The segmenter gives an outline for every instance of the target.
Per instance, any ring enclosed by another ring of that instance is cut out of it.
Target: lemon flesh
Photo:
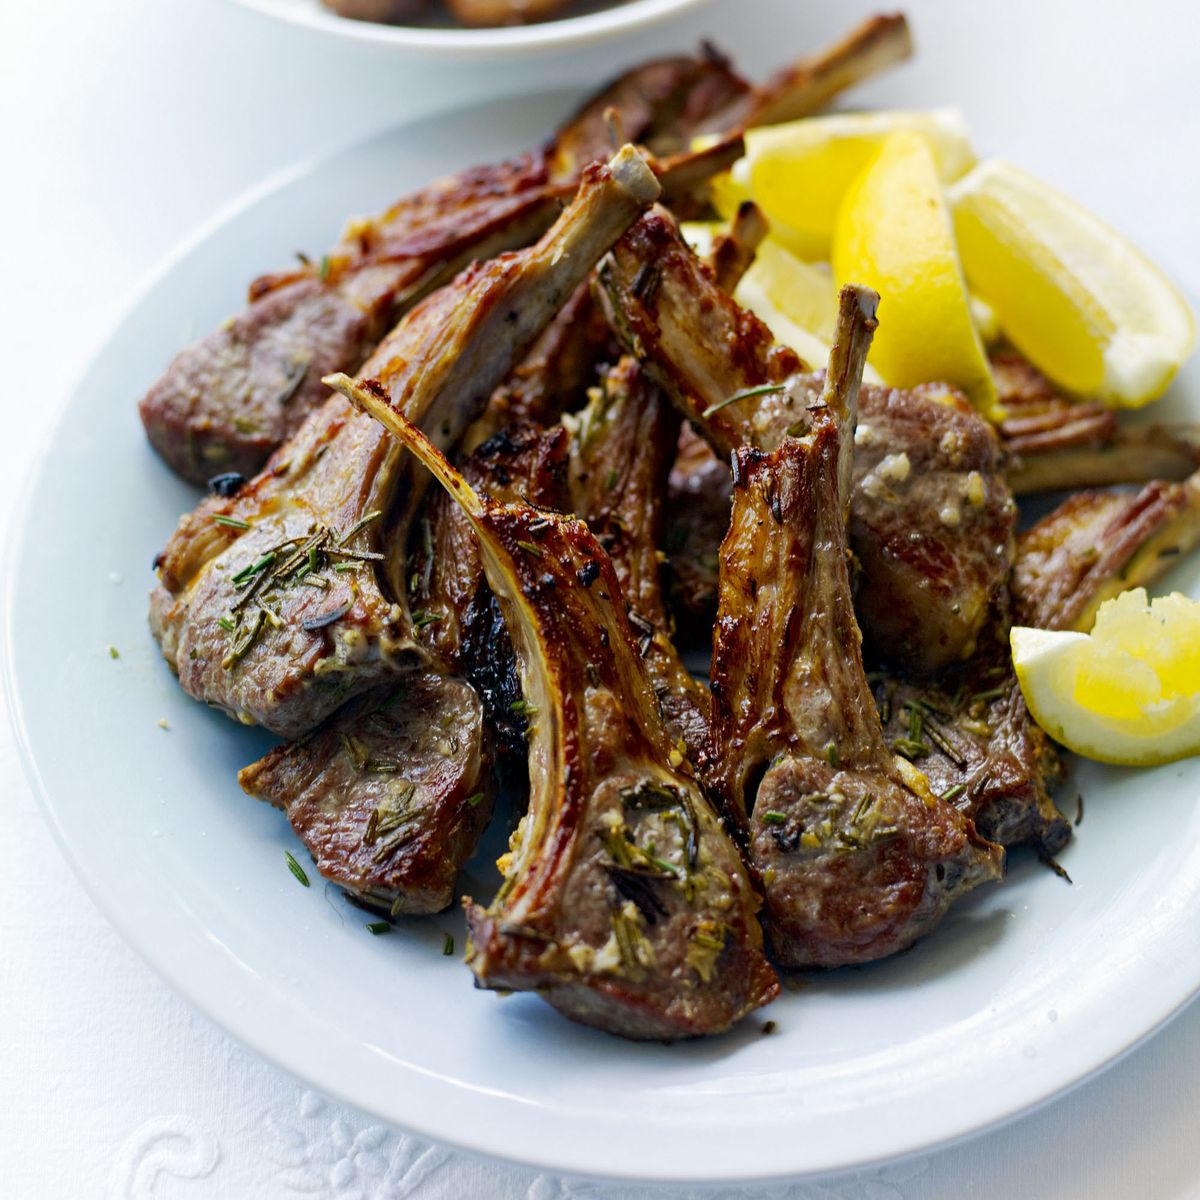
[[[1003,415],[997,403],[995,386],[973,318],[967,289],[957,255],[953,229],[933,154],[922,136],[908,129],[890,133],[873,159],[851,185],[838,211],[832,247],[832,264],[837,284],[854,283],[868,286],[881,293],[880,321],[869,359],[888,383],[904,388],[934,381],[950,383],[965,391],[979,411],[993,420]]]
[[[975,161],[962,116],[952,108],[928,111],[893,110],[868,113],[839,113],[810,118],[746,132],[746,153],[729,174],[714,181],[714,204],[722,215],[730,219],[741,201],[752,197],[769,219],[775,237],[804,260],[827,259],[838,209],[848,188],[890,134],[899,128],[920,134],[929,146],[940,178],[947,183],[962,176]]]
[[[1129,590],[1100,606],[1091,634],[1013,627],[1010,642],[1018,680],[1034,721],[1056,740],[1085,757],[1121,765],[1155,765],[1200,753],[1200,603],[1177,593],[1148,602],[1144,588]]]
[[[1194,345],[1196,330],[1191,309],[1165,276],[1125,239],[1067,197],[1023,171],[999,159],[982,161],[948,190],[960,255],[970,286],[991,305],[1005,334],[1037,367],[1065,389],[1118,406],[1138,407],[1160,396]]]

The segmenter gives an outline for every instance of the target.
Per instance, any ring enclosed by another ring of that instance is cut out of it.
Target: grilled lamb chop
[[[376,689],[354,701],[307,738],[277,747],[238,774],[245,792],[281,808],[309,851],[322,877],[342,887],[359,903],[397,915],[438,912],[452,902],[459,870],[472,853],[492,811],[488,783],[488,750],[480,699],[467,681],[433,673],[417,673],[390,687]]]
[[[550,226],[562,206],[559,192],[549,186],[542,155],[526,155],[494,167],[475,169],[439,182],[403,200],[376,219],[352,223],[340,243],[318,263],[305,262],[296,270],[262,277],[251,284],[247,309],[177,356],[139,404],[140,413],[152,445],[178,473],[197,482],[230,470],[249,476],[326,399],[321,377],[336,370],[356,370],[399,316],[470,263],[531,242]]]
[[[637,652],[617,577],[605,552],[582,521],[519,503],[501,504],[475,493],[416,428],[376,396],[347,382],[340,385],[416,454],[462,507],[479,539],[489,582],[499,598],[516,647],[530,717],[531,805],[503,862],[506,883],[489,909],[467,902],[471,945],[467,959],[481,986],[536,991],[571,1018],[632,1038],[672,1039],[719,1032],[778,994],[778,984],[762,953],[756,894],[735,847],[685,765],[671,766],[671,741],[661,722],[650,678]]]
[[[1068,400],[1039,372],[1017,352],[1005,351],[993,355],[991,361],[1000,403],[1008,414],[998,427],[1006,454],[1008,482],[1016,495],[1129,483],[1182,480],[1200,468],[1200,436],[1196,429],[1155,426],[1126,427],[1119,424],[1116,413],[1102,405]]]
[[[862,392],[863,429],[857,439],[855,481],[851,502],[851,544],[864,569],[856,595],[865,633],[913,668],[930,672],[970,654],[1012,562],[1015,505],[999,471],[1000,461],[995,435],[962,398],[940,384],[907,391],[867,387]],[[791,427],[804,424],[807,407],[820,402],[823,375],[808,371],[792,351],[776,343],[765,325],[721,291],[683,240],[670,216],[658,208],[638,221],[604,259],[598,271],[606,311],[616,334],[723,458],[746,442],[771,450]]]
[[[733,73],[725,60],[713,54],[647,63],[621,76],[564,123],[546,147],[493,166],[473,168],[437,182],[401,200],[377,217],[353,222],[337,246],[318,262],[303,260],[301,268],[262,276],[249,287],[249,308],[176,357],[138,406],[151,443],[178,473],[199,482],[226,471],[250,475],[325,399],[319,381],[326,373],[356,371],[388,328],[412,305],[449,280],[468,263],[528,244],[546,230],[590,163],[610,157],[614,127],[663,153],[685,148],[703,123],[712,128],[720,111],[728,114],[719,131],[736,131],[773,96],[777,111],[798,115],[826,102],[838,90],[906,55],[910,50],[902,17],[867,22],[826,55],[818,55],[781,74],[761,94]],[[662,166],[665,191],[683,197],[740,153],[738,139],[732,139]]]
[[[888,752],[864,670],[850,591],[845,523],[852,474],[854,413],[878,297],[864,288],[842,291],[837,337],[820,399],[770,451],[745,445],[733,452],[734,500],[730,529],[721,547],[720,596],[713,655],[714,760],[723,772],[723,792],[730,811],[748,830],[748,851],[765,884],[768,933],[776,959],[788,966],[832,966],[878,959],[904,948],[935,926],[955,898],[1003,873],[1003,850],[978,836],[971,821],[932,793],[925,778]]]
[[[494,751],[501,752],[497,765],[511,783],[510,761],[525,761],[524,719],[510,710],[521,697],[510,640],[486,582],[474,533],[456,505],[440,492],[425,507],[415,538],[409,599],[425,647],[437,669],[376,690],[352,702],[307,738],[278,747],[238,774],[244,791],[283,809],[325,878],[346,889],[358,902],[397,915],[440,911],[452,902],[458,873],[473,851],[491,813],[495,778],[488,769]],[[532,431],[491,439],[463,467],[472,484],[497,497],[526,496],[537,503],[561,505],[564,496],[568,434],[561,427],[543,434]]]
[[[332,397],[276,455],[262,474],[229,499],[212,498],[184,518],[159,561],[161,585],[152,596],[151,624],[188,694],[291,738],[307,733],[345,701],[400,670],[411,670],[424,660],[405,597],[403,521],[389,523],[390,562],[384,563],[378,526],[390,510],[412,516],[427,478],[382,430],[339,397]],[[473,267],[406,317],[362,371],[363,385],[388,398],[445,446],[452,446],[480,411],[488,395],[587,274],[595,260],[658,192],[657,181],[633,148],[626,148],[608,165],[589,167],[576,200],[536,246]]]
[[[470,522],[453,499],[440,490],[428,499],[411,554],[410,602],[419,612],[427,647],[450,669],[465,675],[480,693],[490,728],[495,732],[501,749],[523,760],[527,757],[526,720],[520,713],[520,687],[511,641],[493,593],[487,585],[479,545]],[[499,502],[523,500],[540,508],[568,508],[567,476],[570,435],[561,425],[544,431],[530,426],[494,435],[466,460],[461,473],[471,487]]]
[[[1148,585],[1200,544],[1200,475],[1200,471],[1181,483],[1155,481],[1136,491],[1085,491],[1070,496],[1061,506],[1020,536],[1011,586],[1019,623],[1040,628],[1090,631],[1100,603],[1129,588]]]

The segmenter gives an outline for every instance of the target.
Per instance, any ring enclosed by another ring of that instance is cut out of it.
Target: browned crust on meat
[[[245,792],[282,809],[313,858],[318,872],[363,904],[395,915],[439,912],[452,902],[458,873],[475,846],[491,812],[481,703],[465,681],[424,673],[358,699],[307,739],[279,746],[238,774]]]
[[[1150,584],[1200,543],[1200,476],[1199,472],[1183,483],[1151,482],[1138,491],[1087,491],[1074,494],[1020,537],[1012,585],[1018,623],[1039,628],[1090,631],[1098,605],[1125,589]]]

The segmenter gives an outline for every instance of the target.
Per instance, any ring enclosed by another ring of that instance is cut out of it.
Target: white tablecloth
[[[246,188],[287,164],[420,113],[538,84],[596,81],[638,57],[714,34],[756,72],[832,35],[868,5],[794,0],[727,0],[648,35],[570,55],[489,65],[405,61],[382,49],[319,40],[215,0],[7,0],[0,8],[0,276],[0,360],[8,376],[0,450],[0,514],[6,514],[46,423],[144,273],[179,240]],[[238,1197],[491,1198],[637,1197],[650,1190],[575,1183],[444,1151],[327,1100],[247,1053],[168,990],[103,921],[58,854],[27,785],[5,720],[0,735],[0,1195],[14,1200]],[[919,3],[909,6],[921,48],[918,62],[858,93],[863,103],[960,104],[979,144],[1012,157],[1091,204],[1199,292],[1200,20],[1185,3]],[[886,1200],[951,1197],[1166,1198],[1200,1195],[1195,1116],[1200,1105],[1200,1006],[1194,1006],[1125,1060],[1072,1094],[996,1133],[886,1169],[815,1184],[724,1190],[721,1195]],[[654,1191],[670,1200],[695,1192]]]

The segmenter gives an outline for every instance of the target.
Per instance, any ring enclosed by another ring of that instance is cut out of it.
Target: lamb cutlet
[[[841,295],[837,334],[821,399],[769,450],[746,444],[733,452],[734,500],[730,529],[721,547],[720,594],[713,653],[714,759],[723,773],[726,804],[747,829],[748,851],[765,884],[768,934],[775,957],[786,966],[832,966],[875,960],[903,949],[936,925],[955,898],[1003,874],[1003,850],[978,836],[971,821],[932,793],[924,777],[888,751],[865,673],[851,598],[845,523],[852,473],[855,409],[878,298],[866,289],[844,288]]]
[[[739,154],[736,135],[698,153],[685,150],[700,128],[735,135],[748,120],[776,120],[813,111],[844,87],[911,54],[911,42],[902,16],[869,19],[828,52],[807,58],[759,90],[744,82],[715,52],[646,63],[611,83],[562,126],[546,147],[496,165],[470,169],[435,183],[399,201],[378,217],[351,222],[339,244],[318,261],[304,259],[299,268],[262,276],[249,287],[249,307],[176,357],[138,406],[151,444],[179,474],[198,482],[228,471],[249,476],[324,401],[323,374],[355,371],[404,312],[471,262],[529,244],[548,228],[590,163],[610,157],[615,129],[662,155],[685,149],[679,160],[659,165],[666,192],[682,200]]]
[[[1015,506],[1001,470],[1002,460],[995,434],[961,397],[942,385],[927,385],[910,391],[864,386],[860,393],[861,422],[855,437],[849,527],[852,548],[862,568],[854,601],[869,645],[884,649],[887,680],[898,693],[894,710],[908,721],[908,700],[954,714],[953,750],[906,737],[907,725],[888,711],[888,743],[928,764],[939,789],[993,836],[1011,844],[1029,840],[1050,853],[1064,843],[1070,831],[1049,796],[1059,777],[1056,755],[1025,710],[1007,654],[1007,574],[1013,557]],[[646,356],[646,369],[662,380],[708,442],[724,453],[743,441],[771,450],[791,427],[803,428],[809,406],[820,404],[821,375],[792,375],[765,327],[713,286],[668,219],[653,211],[635,224],[598,268],[615,329]],[[630,285],[641,261],[656,263],[655,286],[635,296]],[[960,711],[956,695],[988,693],[987,712]],[[712,347],[732,347],[727,366]],[[710,531],[693,521],[692,536]]]
[[[998,427],[1007,459],[1006,474],[1015,495],[1131,483],[1183,480],[1200,468],[1200,432],[1194,427],[1122,426],[1111,407],[1065,398],[1040,372],[1015,351],[1004,350],[991,355],[991,365],[1000,404],[1007,414]]]
[[[1100,604],[1129,588],[1147,586],[1200,544],[1200,470],[1181,483],[1154,481],[1137,490],[1100,490],[1079,492],[1067,498],[1059,507],[1020,536],[1012,583],[1017,620],[1022,624],[1044,629],[1090,631]]]
[[[469,963],[480,986],[535,991],[571,1018],[632,1038],[672,1039],[719,1032],[778,994],[778,984],[762,953],[756,894],[738,853],[685,764],[671,766],[673,746],[659,716],[658,706],[611,562],[583,521],[518,502],[503,504],[477,494],[414,427],[378,397],[345,381],[340,386],[415,452],[462,507],[479,539],[488,579],[501,604],[517,651],[530,726],[531,805],[502,863],[506,882],[488,910],[468,901]]]
[[[280,808],[309,851],[321,876],[343,888],[358,903],[396,915],[439,912],[452,902],[460,869],[472,853],[491,814],[488,750],[481,700],[468,682],[432,672],[422,672],[358,698],[306,738],[278,746],[239,773],[239,783],[248,794]]]
[[[152,445],[179,474],[198,483],[225,471],[249,475],[326,400],[322,376],[336,370],[357,370],[402,313],[473,261],[529,244],[550,226],[562,206],[560,193],[548,186],[543,156],[534,154],[445,179],[401,201],[377,218],[352,223],[338,245],[318,261],[304,261],[298,269],[261,277],[249,286],[248,308],[179,354],[142,400],[138,409]]]
[[[426,506],[414,538],[409,599],[432,669],[374,690],[343,708],[310,736],[277,747],[238,774],[244,791],[283,810],[324,878],[341,886],[359,903],[397,915],[440,911],[452,902],[457,878],[491,816],[497,779],[491,768],[519,759],[524,772],[526,719],[511,709],[521,698],[510,639],[486,583],[476,539],[457,506],[439,491]],[[538,503],[563,504],[568,433],[560,427],[546,433],[529,430],[485,444],[468,460],[463,473],[476,486],[497,497],[524,495]]]
[[[229,499],[211,498],[184,519],[159,560],[161,586],[152,595],[151,624],[188,694],[289,738],[307,733],[348,699],[399,671],[417,669],[426,658],[405,599],[404,539],[391,519],[386,563],[378,528],[390,509],[413,516],[427,482],[398,445],[339,396],[331,398],[276,455],[263,473]],[[587,274],[598,257],[659,192],[657,181],[637,152],[627,147],[608,165],[588,167],[578,195],[551,231],[535,246],[473,267],[406,317],[360,374],[360,381],[425,427],[442,446],[452,446],[480,412],[490,393]]]
[[[658,695],[663,719],[681,757],[687,757],[702,777],[708,767],[710,694],[685,666],[673,642],[673,629],[664,594],[661,551],[666,484],[679,436],[681,419],[662,392],[643,374],[636,360],[627,355],[605,373],[600,387],[592,389],[587,407],[575,417],[564,417],[572,432],[570,481],[573,511],[583,517],[609,554],[626,599],[630,621],[639,634],[639,648]],[[718,286],[731,291],[751,263],[767,226],[754,204],[743,205],[729,233],[718,236],[712,250],[712,267]]]
[[[862,396],[864,434],[855,452],[870,469],[857,471],[850,512],[851,545],[864,569],[856,594],[866,637],[899,649],[906,663],[926,672],[969,655],[1012,563],[1015,506],[998,470],[996,442],[985,423],[945,387],[925,387],[906,392],[865,387]],[[747,441],[769,450],[819,402],[824,382],[788,348],[778,345],[765,325],[724,293],[685,243],[670,216],[658,208],[637,222],[602,262],[597,275],[614,332],[722,458]],[[902,474],[911,486],[899,489]]]

